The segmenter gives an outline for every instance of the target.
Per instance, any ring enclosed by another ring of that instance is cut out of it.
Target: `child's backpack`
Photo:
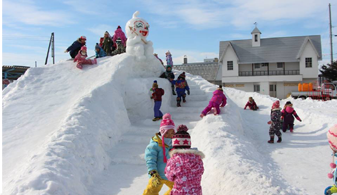
[[[176,85],[177,89],[178,88],[184,89],[186,86],[186,82],[184,81],[180,81],[182,82],[177,82]]]

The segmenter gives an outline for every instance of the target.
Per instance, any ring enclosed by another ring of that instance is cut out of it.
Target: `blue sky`
[[[322,35],[323,63],[330,60],[328,8],[329,0],[276,0],[238,0],[234,1],[220,0],[180,0],[176,1],[142,0],[119,1],[105,0],[94,1],[84,0],[74,0],[60,1],[50,0],[46,1],[42,0],[2,0],[2,19],[2,55],[3,65],[19,65],[34,66],[36,60],[39,66],[43,66],[45,60],[51,32],[55,32],[55,46],[56,62],[70,58],[68,54],[62,53],[74,41],[82,35],[87,36],[88,55],[93,55],[95,44],[107,29],[112,34],[119,24],[124,31],[126,22],[130,19],[135,11],[140,11],[139,17],[144,18],[150,25],[150,33],[147,39],[153,41],[155,51],[161,59],[165,59],[165,51],[170,50],[173,56],[174,64],[182,64],[183,55],[187,55],[189,62],[203,61],[204,58],[218,57],[219,47],[219,41],[243,39],[250,39],[255,22],[257,22],[263,38],[289,36]],[[337,35],[337,2],[332,4],[332,20],[336,27],[332,29]],[[334,56],[337,57],[337,37],[334,37]]]

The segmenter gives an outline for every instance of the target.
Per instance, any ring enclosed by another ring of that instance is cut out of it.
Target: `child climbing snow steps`
[[[186,94],[185,92],[187,89],[188,93],[189,94],[190,94],[189,90],[190,90],[188,85],[187,84],[187,83],[182,76],[181,74],[178,78],[178,80],[173,80],[172,83],[173,84],[176,86],[177,97],[176,101],[177,99],[177,107],[181,107],[181,100],[182,98],[185,103],[186,101]]]
[[[227,99],[223,92],[222,85],[219,85],[219,86],[216,91],[213,92],[213,95],[210,101],[208,106],[203,110],[200,116],[202,118],[207,115],[210,110],[214,107],[216,109],[216,113],[213,114],[216,115],[220,114],[220,107],[224,107],[227,103]]]
[[[164,173],[167,161],[170,158],[169,153],[170,149],[172,149],[172,138],[175,132],[175,125],[169,113],[167,113],[163,116],[163,120],[161,121],[159,133],[158,133],[151,139],[149,144],[145,150],[145,158],[149,176],[150,178],[148,185],[144,191],[142,195],[157,195],[161,189],[164,184],[168,186],[169,190],[164,195],[170,195],[171,191],[173,187],[174,183],[168,180]]]
[[[204,169],[202,159],[204,158],[204,154],[196,149],[191,149],[191,140],[190,136],[188,132],[188,128],[184,125],[180,125],[177,130],[177,133],[173,136],[172,140],[172,144],[173,148],[170,152],[170,158],[165,169],[165,174],[169,180],[174,182],[174,186],[171,192],[171,195],[180,195],[184,194],[198,195],[202,195],[201,180]]]
[[[278,137],[277,143],[278,142],[279,144],[282,140],[282,135],[280,131],[281,127],[281,122],[280,120],[281,116],[281,112],[280,103],[277,99],[277,101],[273,103],[270,116],[271,116],[271,121],[270,121],[267,123],[271,125],[269,130],[270,140],[269,139],[268,143],[274,143],[274,139],[275,133]]]
[[[162,97],[164,94],[164,90],[162,88],[158,88],[158,85],[156,80],[155,80],[152,86],[151,92],[152,91],[151,99],[153,99],[155,104],[154,107],[154,117],[153,121],[157,121],[161,119],[162,119],[163,114],[162,113],[160,110],[160,109],[162,102]]]

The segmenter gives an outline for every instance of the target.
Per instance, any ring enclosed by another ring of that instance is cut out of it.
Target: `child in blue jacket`
[[[106,55],[106,54],[102,48],[97,44],[99,43],[96,43],[95,50],[96,54],[96,58],[105,57]]]
[[[176,101],[177,99],[177,107],[181,107],[181,99],[183,99],[183,102],[186,102],[186,95],[185,91],[187,90],[188,95],[190,95],[190,91],[188,90],[190,90],[189,86],[188,86],[186,81],[182,75],[179,75],[178,80],[173,80],[172,83],[173,84],[176,86],[177,97]]]
[[[169,152],[172,148],[172,138],[175,132],[175,125],[169,113],[164,115],[160,125],[160,132],[155,135],[150,141],[149,145],[145,148],[145,158],[149,176],[150,178],[148,185],[142,194],[145,195],[159,194],[159,193],[164,183],[166,185],[170,188],[164,195],[170,195],[171,191],[173,187],[174,183],[168,180],[164,173],[167,161],[170,157]]]

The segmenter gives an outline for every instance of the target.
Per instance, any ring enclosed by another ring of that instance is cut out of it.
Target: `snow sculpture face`
[[[335,152],[337,152],[337,124],[335,125],[331,128],[330,129],[327,134],[328,142],[329,140],[330,148]]]
[[[149,25],[144,19],[137,17],[139,13],[137,10],[133,15],[133,18],[128,21],[125,28],[126,30],[127,37],[130,38],[137,36],[139,36],[144,40],[145,40],[149,33]]]

